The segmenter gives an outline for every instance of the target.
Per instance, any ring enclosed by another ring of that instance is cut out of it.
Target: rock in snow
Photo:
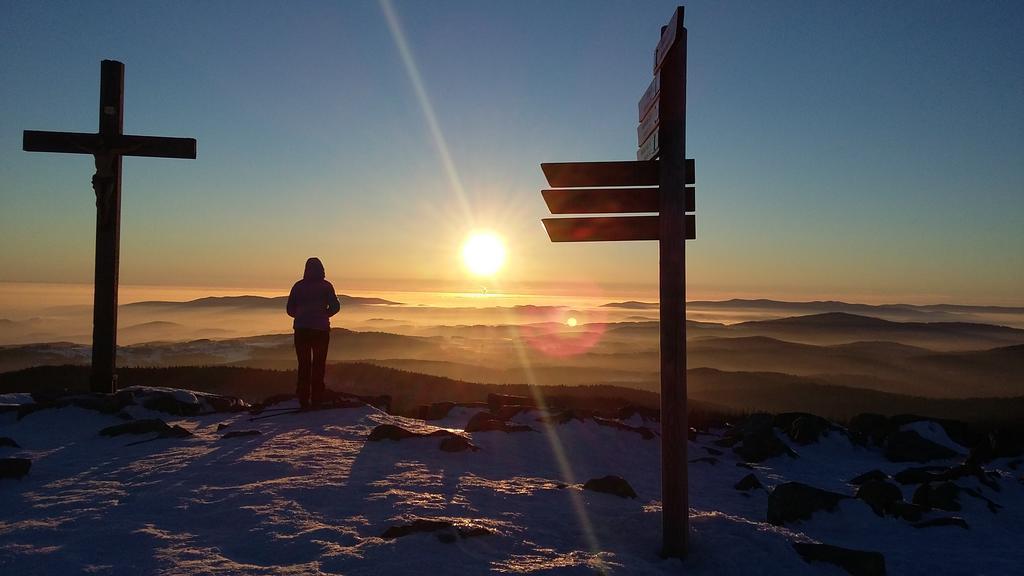
[[[127,434],[135,435],[153,433],[162,433],[171,428],[163,420],[157,419],[141,419],[131,421],[121,424],[110,426],[102,429],[98,432],[102,436],[108,436],[112,437]]]
[[[621,477],[613,475],[608,475],[603,477],[589,480],[582,486],[586,490],[610,494],[624,498],[636,498],[637,494],[629,483]]]
[[[31,460],[24,458],[0,458],[0,478],[9,478],[20,479],[28,474],[31,468],[32,464]]]
[[[854,576],[882,576],[886,574],[885,560],[882,553],[849,549],[825,544],[803,543],[794,543],[793,547],[807,562],[827,562],[841,567],[850,574]]]
[[[949,448],[927,439],[914,430],[902,430],[890,434],[886,440],[885,456],[892,462],[925,462],[956,457],[958,453]]]
[[[228,432],[222,436],[222,439],[228,439],[242,437],[257,436],[262,434],[262,432],[258,430],[239,430],[237,431],[232,431]]]
[[[752,473],[745,476],[733,486],[736,490],[747,491],[757,489],[762,489],[763,485],[753,473]]]
[[[767,510],[767,521],[772,524],[780,525],[799,520],[808,520],[816,511],[834,511],[840,501],[850,497],[844,495],[817,488],[798,482],[789,482],[777,486],[769,496]]]

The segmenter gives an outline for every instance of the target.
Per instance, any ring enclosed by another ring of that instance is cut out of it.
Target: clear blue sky
[[[538,222],[547,213],[538,191],[545,186],[538,164],[545,161],[631,159],[635,153],[636,102],[651,78],[651,53],[674,2],[395,2],[393,6],[456,174],[449,171],[380,2],[15,2],[2,0],[0,18],[0,281],[91,281],[94,220],[89,157],[21,152],[21,130],[95,131],[100,59],[119,59],[126,64],[126,132],[198,138],[197,161],[126,158],[124,172],[122,283],[286,288],[311,253],[322,257],[337,285],[468,288],[479,285],[458,264],[458,245],[471,228],[491,228],[506,237],[510,259],[494,285],[520,288],[522,283],[655,284],[658,253],[653,243],[550,245]],[[693,2],[685,5],[689,44],[688,155],[697,159],[698,240],[688,245],[690,295],[1024,303],[1024,2],[821,2]]]

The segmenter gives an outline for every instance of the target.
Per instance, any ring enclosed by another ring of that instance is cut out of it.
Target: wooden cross
[[[684,24],[684,10],[680,5],[662,31],[654,54],[653,79],[638,104],[638,161],[547,163],[541,165],[551,188],[541,192],[552,214],[658,213],[653,216],[630,216],[555,218],[542,219],[552,242],[658,240],[659,250],[662,468],[662,551],[665,556],[685,557],[689,538],[687,456],[687,396],[685,290],[685,240],[695,239],[695,210],[695,189],[686,185],[695,183],[694,160],[685,159],[687,32]]]
[[[119,61],[105,60],[101,64],[101,81],[99,115],[99,129],[97,133],[79,133],[36,131],[24,131],[23,151],[92,154],[95,158],[95,173],[92,180],[97,210],[92,365],[90,384],[93,391],[111,393],[116,391],[116,341],[118,286],[121,174],[123,156],[139,156],[196,159],[196,139],[123,135],[124,65]]]

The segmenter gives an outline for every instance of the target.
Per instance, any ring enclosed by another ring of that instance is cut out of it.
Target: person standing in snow
[[[286,308],[288,315],[294,318],[294,345],[298,361],[297,394],[301,408],[317,407],[323,399],[325,366],[330,337],[330,317],[339,312],[340,304],[332,284],[325,279],[325,270],[319,258],[311,257],[306,262],[303,278],[294,284],[289,295]]]

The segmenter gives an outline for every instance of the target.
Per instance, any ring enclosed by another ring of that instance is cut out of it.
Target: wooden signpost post
[[[550,188],[541,192],[552,214],[658,213],[657,215],[560,218],[542,219],[552,242],[658,240],[660,247],[660,321],[663,555],[685,557],[688,543],[687,445],[685,303],[685,239],[695,239],[695,216],[686,214],[695,210],[694,180],[694,161],[685,159],[686,75],[686,30],[683,25],[684,9],[679,6],[663,31],[655,51],[652,81],[638,104],[639,113],[637,161],[541,164]]]
[[[196,159],[196,139],[123,135],[124,65],[120,62],[105,59],[101,64],[101,82],[99,116],[99,129],[97,133],[80,133],[23,131],[23,151],[89,154],[94,155],[96,171],[92,183],[96,196],[97,213],[92,364],[90,383],[93,392],[116,392],[116,341],[118,286],[120,210],[122,156],[139,156]]]

